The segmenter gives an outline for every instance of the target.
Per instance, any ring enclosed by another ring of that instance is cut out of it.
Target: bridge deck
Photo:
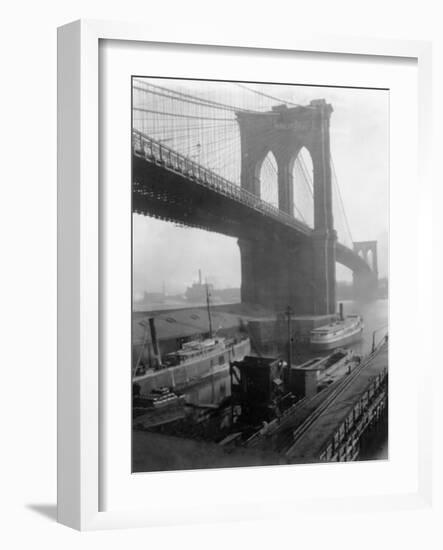
[[[167,171],[182,176],[204,188],[208,189],[268,216],[287,226],[296,230],[305,235],[311,235],[312,229],[307,224],[288,214],[238,185],[163,144],[145,135],[141,131],[133,130],[132,135],[134,156],[142,159],[148,163],[160,166]]]
[[[355,377],[319,416],[291,447],[287,454],[292,457],[299,458],[303,458],[304,460],[317,459],[322,449],[345,420],[351,412],[355,404],[368,389],[375,377],[387,369],[388,365],[388,344],[384,343],[379,349],[377,353],[368,361]],[[342,381],[346,383],[346,378]]]
[[[267,235],[275,233],[297,239],[311,237],[313,233],[313,228],[230,181],[174,150],[134,129],[132,133],[133,163],[133,207],[135,212],[236,237],[248,237],[247,226],[253,227],[255,234],[260,226]],[[336,260],[355,272],[371,272],[369,264],[351,249],[337,241],[336,246]]]

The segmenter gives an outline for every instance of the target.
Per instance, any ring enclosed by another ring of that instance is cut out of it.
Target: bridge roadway
[[[306,224],[256,196],[252,193],[231,182],[176,151],[134,129],[132,139],[133,160],[132,165],[133,197],[133,212],[146,215],[192,227],[200,228],[237,238],[254,239],[279,239],[295,246],[313,236],[313,229]],[[336,247],[336,260],[355,272],[371,273],[369,265],[351,249],[337,242]]]

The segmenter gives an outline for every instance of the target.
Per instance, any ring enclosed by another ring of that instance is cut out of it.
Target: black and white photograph
[[[262,83],[190,80],[133,76],[132,81],[132,403],[133,407],[132,466],[134,472],[388,459],[388,292],[389,90]]]
[[[402,5],[377,0],[365,5],[346,0],[297,3],[278,0],[267,7],[252,1],[86,2],[25,2],[7,4],[2,35],[4,48],[2,200],[3,255],[2,284],[3,338],[2,515],[1,548],[90,549],[152,548],[190,550],[271,550],[292,547],[343,549],[443,549],[442,400],[443,373],[438,346],[443,305],[443,225],[439,152],[443,141],[443,45],[439,4],[434,0]]]

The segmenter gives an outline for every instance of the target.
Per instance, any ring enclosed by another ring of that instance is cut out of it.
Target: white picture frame
[[[343,55],[388,57],[395,59],[410,58],[416,61],[418,69],[418,125],[419,185],[422,193],[431,192],[429,169],[431,110],[431,45],[426,42],[380,40],[340,37],[336,38],[299,35],[295,37],[253,37],[253,30],[245,36],[224,38],[222,29],[218,35],[206,36],[203,29],[199,36],[188,37],[185,27],[168,35],[159,30],[142,25],[99,21],[78,21],[59,28],[58,37],[58,354],[58,521],[73,528],[84,530],[202,521],[216,519],[214,512],[201,508],[197,520],[182,504],[183,512],[179,521],[180,504],[169,514],[164,509],[140,508],[123,505],[118,509],[102,510],[100,491],[103,446],[101,428],[103,409],[100,405],[101,360],[99,347],[101,327],[100,309],[101,291],[99,282],[101,257],[99,216],[102,209],[99,172],[100,138],[99,129],[99,43],[104,40],[127,41],[129,45],[137,43],[194,44],[205,50],[208,45],[241,49],[247,48]],[[335,500],[332,493],[327,505],[346,511],[358,504],[364,510],[398,507],[404,508],[428,506],[431,500],[432,479],[431,474],[430,403],[427,387],[431,375],[430,364],[423,361],[423,382],[418,387],[418,468],[416,490],[380,496],[372,495],[349,496]],[[262,517],[266,496],[255,506],[243,506],[241,495],[231,514],[224,514],[222,519]],[[319,510],[325,498],[314,496],[301,502],[294,500],[292,509]],[[430,213],[422,212],[423,231],[431,231]],[[417,298],[422,303],[426,285],[420,284]],[[285,494],[285,510],[292,497]],[[425,247],[420,254],[430,256],[430,250]],[[215,473],[203,472],[206,480]]]

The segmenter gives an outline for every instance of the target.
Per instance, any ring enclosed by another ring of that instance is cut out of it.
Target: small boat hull
[[[320,342],[310,342],[310,346],[311,350],[316,351],[325,351],[332,350],[339,347],[344,347],[359,341],[362,337],[363,327],[361,326],[358,330],[351,334],[346,335],[340,338],[328,341]]]
[[[183,418],[186,417],[185,408],[181,403],[176,405],[161,409],[151,409],[144,413],[141,411],[136,416],[133,421],[134,428],[144,428],[146,429],[160,426],[174,422]]]
[[[134,377],[132,381],[139,386],[141,394],[146,394],[159,387],[164,386],[178,389],[182,391],[199,383],[209,376],[216,376],[224,372],[229,372],[229,367],[230,361],[241,359],[250,352],[250,340],[247,338],[232,345],[221,348],[190,361],[174,366],[165,368]]]

